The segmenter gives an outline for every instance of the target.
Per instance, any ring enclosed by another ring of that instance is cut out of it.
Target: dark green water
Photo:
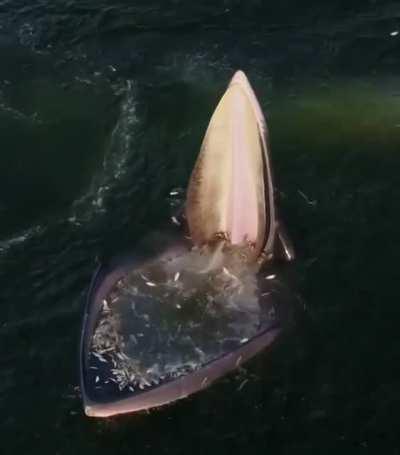
[[[398,432],[400,395],[399,287],[400,115],[400,35],[390,33],[400,30],[400,5],[394,1],[302,2],[223,1],[55,1],[0,0],[0,441],[1,454],[257,453],[400,453]],[[154,412],[105,420],[90,420],[83,415],[78,391],[78,343],[83,303],[96,258],[131,248],[147,232],[158,228],[169,216],[168,191],[175,187],[185,187],[210,115],[236,68],[245,70],[267,115],[271,133],[273,163],[280,195],[280,204],[300,257],[294,266],[307,313],[304,323],[270,352],[258,356],[242,370],[189,399]]]

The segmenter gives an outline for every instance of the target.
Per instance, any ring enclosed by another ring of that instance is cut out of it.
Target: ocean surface
[[[400,453],[399,421],[400,389],[399,285],[400,123],[400,2],[390,1],[222,1],[0,0],[0,454],[275,454]],[[242,368],[199,394],[159,410],[103,420],[90,419],[83,414],[79,388],[78,348],[83,306],[96,260],[135,248],[135,243],[164,224],[171,214],[170,190],[185,188],[209,119],[235,69],[245,70],[266,114],[271,136],[271,150],[280,208],[299,255],[293,267],[297,291],[305,310],[305,318],[269,352],[262,353]]]

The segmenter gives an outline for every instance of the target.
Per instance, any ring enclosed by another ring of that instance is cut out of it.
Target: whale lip
[[[260,129],[260,134],[266,136],[268,133],[264,114],[259,103],[252,87],[245,73],[241,70],[237,70],[231,80],[228,86],[232,86],[236,84],[245,92],[248,97],[250,101],[255,114],[258,125]],[[267,147],[268,143],[264,143],[266,149]]]
[[[246,94],[251,104],[257,123],[259,129],[260,139],[262,143],[264,164],[265,203],[268,212],[269,224],[269,232],[266,233],[265,243],[263,249],[265,255],[272,254],[273,250],[273,244],[275,240],[275,230],[278,225],[276,218],[276,211],[274,197],[273,177],[271,168],[269,147],[269,134],[267,125],[264,114],[253,89],[245,73],[239,69],[234,74],[228,86],[237,84]],[[291,251],[287,254],[292,254],[291,259],[294,259],[294,251],[292,245],[283,246]]]
[[[236,84],[240,85],[244,90],[250,90],[252,91],[250,84],[247,77],[243,71],[241,70],[237,70],[232,78],[229,83],[229,86]]]

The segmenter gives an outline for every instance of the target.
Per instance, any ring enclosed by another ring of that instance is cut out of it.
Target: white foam
[[[11,247],[22,244],[28,240],[41,233],[45,230],[41,225],[37,225],[23,231],[17,235],[2,241],[0,241],[0,253],[6,253]]]
[[[119,118],[111,134],[108,146],[104,156],[101,168],[95,173],[88,191],[82,196],[74,202],[69,220],[72,224],[79,225],[105,213],[106,211],[105,201],[107,196],[111,193],[116,185],[126,177],[129,169],[128,162],[135,150],[134,145],[136,134],[136,127],[139,122],[137,114],[136,89],[133,81],[128,80],[123,89],[124,96],[121,105]]]

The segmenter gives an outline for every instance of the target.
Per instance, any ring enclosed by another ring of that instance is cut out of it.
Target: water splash
[[[103,302],[99,320],[93,336],[91,350],[91,367],[97,372],[94,378],[97,388],[112,382],[121,390],[128,388],[132,391],[149,387],[170,378],[177,378],[197,369],[250,339],[260,330],[264,308],[259,303],[263,299],[259,291],[255,271],[250,269],[235,256],[220,252],[224,256],[223,265],[217,264],[210,268],[206,263],[214,262],[209,254],[194,249],[175,258],[152,262],[140,269],[135,270],[117,283]],[[104,370],[106,364],[110,365],[109,369]]]
[[[131,158],[135,151],[134,143],[135,145],[136,130],[139,120],[137,113],[136,88],[133,81],[128,80],[126,84],[120,91],[123,95],[123,99],[121,105],[119,118],[111,134],[104,157],[101,169],[94,176],[88,192],[74,202],[69,220],[72,224],[79,225],[107,212],[106,203],[106,199],[117,185],[124,180],[129,170],[128,162]]]
[[[0,241],[0,256],[7,253],[11,248],[17,245],[20,245],[25,242],[41,234],[45,231],[44,227],[40,225],[36,225],[25,230],[14,236],[4,240]]]
[[[91,184],[87,192],[74,202],[66,214],[56,218],[45,227],[38,225],[31,227],[12,237],[0,242],[0,255],[9,254],[11,249],[41,235],[51,226],[61,224],[66,221],[70,224],[78,228],[107,213],[106,200],[115,190],[115,186],[123,182],[129,170],[128,162],[135,151],[134,146],[136,130],[139,121],[136,111],[136,89],[133,81],[128,81],[123,86],[119,86],[117,95],[122,95],[122,99],[119,118],[110,136],[102,164],[93,177]],[[31,121],[42,123],[36,115],[29,116],[5,105],[2,101],[0,92],[0,112],[5,111],[10,115],[20,120]]]
[[[32,114],[28,114],[21,111],[8,105],[5,98],[3,91],[0,86],[0,114],[4,114],[8,117],[13,119],[41,125],[45,123],[39,116],[38,112],[33,112]],[[10,84],[10,82],[6,80],[2,81],[2,86],[6,86]]]

